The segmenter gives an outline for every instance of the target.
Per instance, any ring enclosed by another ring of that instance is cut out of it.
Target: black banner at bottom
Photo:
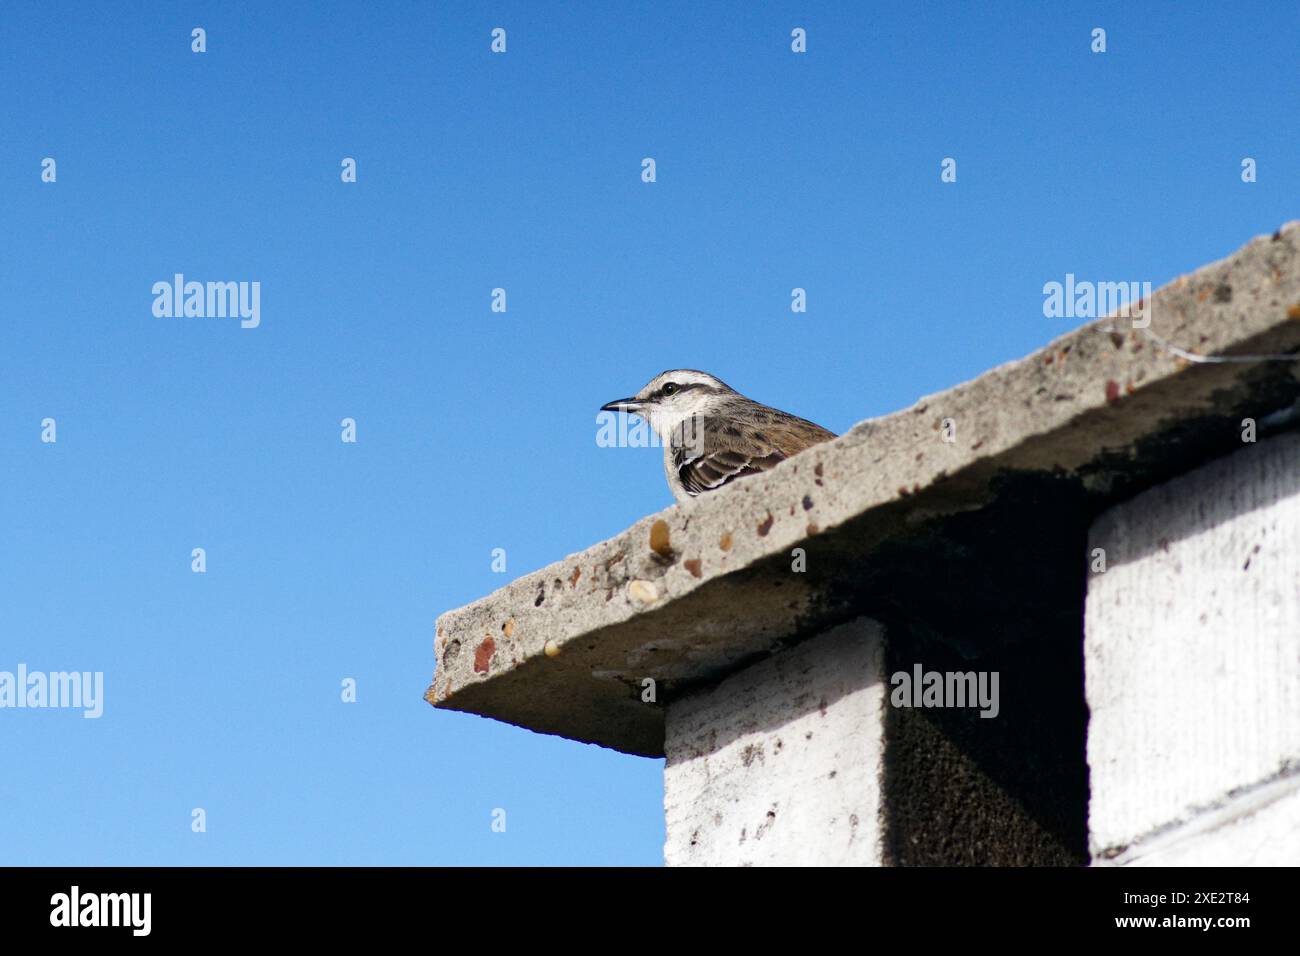
[[[1230,945],[1246,941],[1253,931],[1278,932],[1293,922],[1293,871],[1252,869],[1139,869],[1102,867],[1076,870],[855,869],[710,871],[655,869],[484,869],[0,868],[0,921],[7,943],[33,937],[89,943],[118,939],[234,941],[283,937],[298,942],[376,941],[375,932],[423,934],[433,945],[466,932],[491,933],[494,944],[515,935],[536,945],[539,933],[568,935],[573,942],[634,942],[642,932],[663,946],[662,932],[688,927],[715,928],[732,942],[789,927],[820,936],[857,922],[868,937],[903,929],[914,940],[957,937],[990,941],[1040,938],[1044,929],[1068,940],[1098,937],[1185,940],[1197,935]]]

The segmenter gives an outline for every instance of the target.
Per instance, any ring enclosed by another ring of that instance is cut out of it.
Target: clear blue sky
[[[1165,282],[1300,214],[1295,4],[490,4],[79,4],[6,2],[0,40],[0,669],[104,671],[104,717],[59,710],[0,710],[0,864],[660,864],[662,765],[425,705],[435,616],[614,533],[670,502],[655,449],[597,448],[595,410],[668,367],[703,367],[753,396],[841,431],[1032,350],[1077,322],[1043,318],[1042,284],[1065,277]],[[232,319],[153,317],[151,285],[180,271],[191,279],[260,281],[261,327],[244,330]],[[358,183],[339,182],[342,157],[357,159]],[[808,54],[791,53],[789,32],[807,28]],[[491,573],[491,549],[506,548],[509,574]],[[807,288],[807,314],[789,312],[793,287]],[[505,56],[488,51],[495,26],[508,30]],[[958,160],[958,182],[940,183],[942,158]],[[1107,29],[1107,53],[1089,52],[1094,26]],[[358,442],[340,441],[341,418],[357,419]],[[194,26],[207,29],[208,53],[190,52]],[[192,548],[206,548],[208,573],[191,573]],[[57,419],[57,444],[40,442],[43,418]],[[358,703],[339,701],[345,677],[358,681]],[[488,309],[496,286],[507,289],[508,313]],[[208,833],[191,833],[193,807],[206,809]],[[42,158],[57,160],[57,183],[41,183]],[[1241,182],[1242,158],[1257,160],[1258,182]],[[657,160],[657,183],[640,182],[645,156]],[[506,834],[489,828],[496,807],[507,810]]]

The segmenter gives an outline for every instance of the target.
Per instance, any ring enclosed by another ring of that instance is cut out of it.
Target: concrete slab
[[[1112,502],[1239,447],[1242,416],[1266,416],[1300,400],[1296,362],[1194,363],[1166,349],[1160,340],[1201,355],[1281,353],[1300,350],[1300,223],[1293,223],[1155,292],[1149,330],[1101,319],[1061,337],[1042,349],[894,414],[861,423],[836,441],[815,447],[770,472],[645,518],[621,534],[518,580],[483,599],[440,616],[435,629],[436,675],[425,696],[431,703],[637,754],[663,755],[663,708],[642,701],[644,680],[655,680],[659,704],[857,615],[884,620],[908,602],[921,626],[929,612],[975,620],[998,599],[979,569],[991,561],[1020,578],[1024,617],[1061,613],[1039,590],[1053,587],[1044,570],[1071,560],[1094,516]],[[805,548],[809,570],[793,574],[791,550]],[[1049,561],[1033,552],[1057,547]],[[936,602],[936,580],[946,589]]]

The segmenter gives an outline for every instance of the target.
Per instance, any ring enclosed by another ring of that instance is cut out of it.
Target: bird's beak
[[[640,411],[644,404],[634,397],[630,397],[609,402],[601,407],[600,411],[624,412],[634,414]]]

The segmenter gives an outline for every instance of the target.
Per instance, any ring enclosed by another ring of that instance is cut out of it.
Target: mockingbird
[[[659,374],[634,396],[607,403],[601,410],[634,414],[645,420],[664,443],[664,473],[675,498],[680,501],[718,488],[735,479],[765,471],[810,446],[836,437],[833,433],[809,421],[749,400],[709,373],[681,368]]]

